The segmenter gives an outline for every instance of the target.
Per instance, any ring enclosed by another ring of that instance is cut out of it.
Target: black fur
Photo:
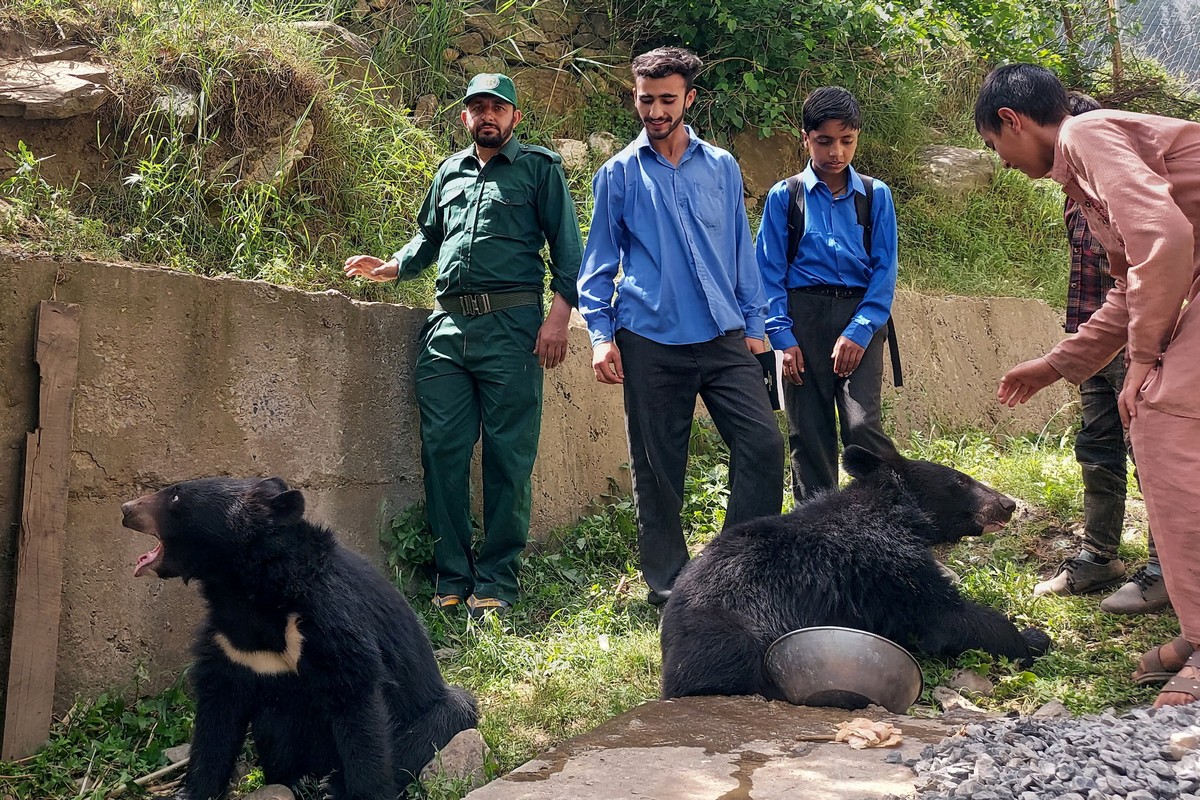
[[[123,505],[124,525],[159,537],[161,554],[138,565],[138,574],[150,568],[162,578],[198,579],[209,612],[194,645],[195,662],[189,672],[198,710],[183,797],[196,800],[224,797],[249,727],[252,731],[266,782],[293,785],[306,776],[325,778],[334,797],[346,800],[390,800],[402,792],[428,760],[458,732],[475,726],[478,714],[472,696],[443,682],[426,633],[406,600],[368,561],[337,543],[332,532],[303,520],[304,497],[281,480],[212,478],[184,482]],[[243,653],[266,651],[269,659],[287,651],[285,632],[291,617],[303,639],[295,669],[267,675],[231,660],[221,645],[222,640]]]
[[[854,479],[846,488],[814,496],[788,515],[756,519],[723,531],[680,573],[663,613],[661,637],[663,656],[663,696],[759,694],[773,699],[782,697],[765,672],[764,654],[773,640],[790,631],[811,626],[836,625],[870,631],[926,654],[951,656],[976,648],[1014,659],[1029,660],[1047,651],[1051,641],[1042,631],[1030,628],[1021,633],[1003,614],[963,598],[936,564],[928,547],[997,529],[1009,520],[1016,504],[1009,498],[949,467],[889,454],[880,456],[853,445],[844,453],[844,464]]]

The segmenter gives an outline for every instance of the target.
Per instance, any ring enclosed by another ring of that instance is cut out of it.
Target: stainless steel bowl
[[[829,706],[851,709],[861,709],[872,703],[883,707],[894,713],[904,714],[924,690],[920,666],[908,651],[885,637],[855,629],[833,626],[802,628],[783,635],[768,648],[766,658],[767,672],[788,701],[796,705]]]

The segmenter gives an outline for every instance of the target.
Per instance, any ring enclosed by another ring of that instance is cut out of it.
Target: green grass
[[[116,694],[105,694],[91,702],[79,701],[53,725],[49,742],[37,755],[19,762],[0,762],[0,795],[9,795],[20,800],[46,800],[72,797],[103,798],[114,789],[156,770],[166,763],[164,749],[189,740],[195,707],[180,683],[155,696],[131,702]],[[87,788],[75,782],[86,780]]]
[[[922,192],[905,198],[899,208],[900,285],[921,291],[979,296],[1004,296],[1042,299],[1058,307],[1065,306],[1069,256],[1062,218],[1062,194],[1057,185],[1044,181],[1034,182],[1011,170],[1000,169],[990,192],[974,192],[960,203]]]
[[[433,610],[420,566],[430,558],[421,509],[409,509],[385,534],[385,547],[397,553],[391,566],[429,630],[446,678],[474,692],[482,710],[481,731],[494,752],[494,770],[507,771],[567,738],[589,730],[658,694],[661,663],[654,610],[644,601],[646,588],[638,573],[633,505],[628,499],[612,495],[601,508],[531,550],[522,568],[523,600],[506,619],[478,622]],[[1125,618],[1098,612],[1099,596],[1032,598],[1033,585],[1079,544],[1067,530],[1079,516],[1082,489],[1068,434],[1002,438],[978,432],[913,436],[905,445],[906,454],[953,465],[1025,501],[1028,507],[1005,531],[962,542],[939,556],[963,577],[962,590],[974,599],[1003,610],[1019,623],[1041,626],[1054,639],[1054,649],[1027,670],[975,651],[954,660],[920,658],[930,690],[960,666],[977,670],[997,684],[994,697],[973,699],[985,709],[1028,712],[1057,697],[1077,714],[1150,703],[1156,690],[1136,687],[1127,679],[1139,653],[1176,635],[1178,626],[1172,614]],[[90,773],[102,788],[79,796],[98,798],[114,786],[162,766],[162,748],[188,739],[192,706],[179,687],[132,705],[114,695],[76,705],[67,721],[56,723],[50,746],[34,758],[18,764],[0,764],[0,792],[17,800],[76,797],[76,780]],[[684,519],[691,548],[698,549],[719,530],[727,486],[724,446],[709,425],[695,426]],[[1140,531],[1122,542],[1121,554],[1132,567],[1146,558],[1144,526],[1134,512],[1129,518]],[[461,788],[442,784],[426,788],[427,800],[461,797]],[[241,785],[246,791],[258,785],[262,777],[253,771]]]

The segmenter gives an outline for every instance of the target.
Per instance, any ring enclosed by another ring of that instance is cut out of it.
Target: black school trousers
[[[761,365],[748,350],[743,331],[733,331],[709,341],[686,345],[663,345],[624,329],[615,334],[624,370],[624,401],[641,565],[653,604],[665,603],[675,579],[689,558],[681,521],[689,442],[697,395],[701,398],[730,451],[729,496],[724,527],[759,517],[781,513],[784,465],[782,436],[764,386]]]
[[[838,377],[833,370],[832,354],[835,343],[856,312],[862,297],[851,294],[835,296],[792,290],[789,294],[789,312],[804,361],[803,386],[784,381],[784,401],[789,430],[788,445],[792,471],[792,492],[797,504],[814,493],[836,487],[838,478],[838,431],[844,447],[855,444],[878,453],[894,451],[894,443],[883,431],[881,419],[881,387],[887,328],[883,325],[870,342],[858,367],[847,378]]]

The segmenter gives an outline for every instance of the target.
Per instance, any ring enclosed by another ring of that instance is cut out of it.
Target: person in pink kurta
[[[1065,89],[1050,70],[1029,64],[1012,64],[995,69],[985,80],[975,107],[975,124],[984,141],[1009,166],[1033,178],[1051,177],[1081,206],[1092,232],[1107,250],[1116,285],[1098,311],[1071,336],[1042,357],[1021,363],[1003,376],[997,393],[1000,401],[1012,407],[1061,378],[1077,384],[1092,376],[1125,346],[1129,365],[1118,403],[1137,459],[1150,525],[1155,534],[1169,597],[1178,615],[1182,636],[1144,655],[1133,677],[1143,684],[1173,676],[1160,693],[1155,706],[1190,703],[1200,699],[1200,476],[1200,310],[1195,302],[1200,284],[1200,123],[1108,109],[1070,117]]]

